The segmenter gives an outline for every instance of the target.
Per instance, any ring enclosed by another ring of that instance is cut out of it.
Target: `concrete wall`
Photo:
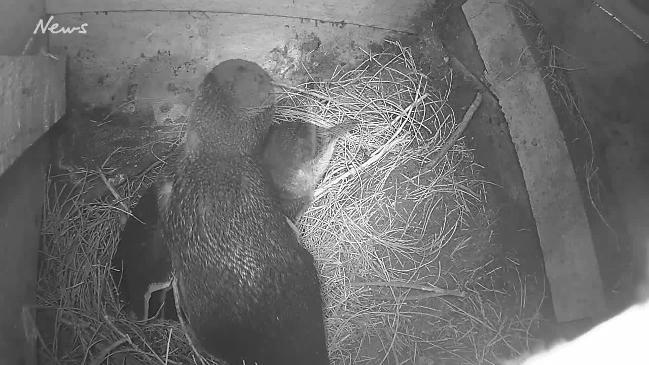
[[[70,101],[75,105],[118,105],[129,99],[129,92],[135,90],[137,103],[168,98],[168,93],[155,79],[161,79],[174,84],[174,98],[191,99],[183,90],[193,90],[211,67],[228,58],[242,58],[259,63],[278,81],[283,77],[282,65],[276,64],[278,53],[284,61],[295,56],[291,43],[317,36],[322,47],[339,59],[353,44],[367,48],[369,43],[381,41],[387,35],[401,34],[414,30],[417,17],[431,0],[405,0],[398,3],[392,0],[360,0],[349,2],[343,0],[269,1],[215,1],[193,0],[181,2],[165,1],[136,2],[117,0],[98,1],[66,0],[47,0],[47,11],[52,13],[56,22],[68,26],[87,24],[87,34],[51,34],[50,39],[52,50],[69,55],[69,69]],[[295,67],[301,69],[302,65],[295,59]]]
[[[37,253],[39,239],[41,208],[46,167],[48,138],[44,137],[27,150],[0,178],[0,364],[35,364],[33,343],[26,342],[21,317],[23,305],[33,303],[36,275]],[[37,21],[44,13],[44,0],[2,0],[0,4],[0,55],[20,55],[31,36]],[[40,47],[42,40],[36,39],[29,51],[33,52]]]
[[[24,306],[34,304],[35,300],[37,253],[40,240],[40,230],[43,196],[47,164],[47,148],[49,137],[45,135],[25,152],[0,178],[0,294],[0,356],[0,364],[33,364],[34,343],[25,340],[22,316]]]
[[[552,42],[566,52],[558,52],[562,62],[569,70],[568,75],[582,112],[587,121],[596,146],[596,155],[599,174],[603,181],[602,192],[613,197],[610,206],[618,206],[618,210],[609,208],[607,213],[612,221],[621,216],[623,222],[615,228],[617,239],[611,239],[606,243],[614,250],[630,249],[630,260],[634,268],[632,287],[637,287],[645,281],[646,246],[649,241],[649,163],[649,88],[649,45],[637,37],[649,35],[644,27],[636,26],[644,24],[649,15],[649,10],[641,1],[631,0],[602,1],[603,5],[616,5],[609,8],[625,25],[619,23],[593,2],[582,0],[525,0],[536,12]],[[637,27],[635,35],[624,26]],[[619,281],[628,280],[620,275]],[[614,269],[621,271],[625,265]],[[619,291],[613,296],[620,297]]]
[[[43,16],[45,7],[44,0],[4,0],[0,2],[0,55],[20,55],[31,36],[38,20]],[[38,48],[32,46],[32,50]]]

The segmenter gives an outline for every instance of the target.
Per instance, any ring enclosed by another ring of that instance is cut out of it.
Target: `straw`
[[[365,60],[351,70],[335,70],[330,80],[279,86],[276,122],[305,122],[328,127],[352,121],[359,125],[338,141],[330,166],[316,193],[316,200],[297,224],[304,246],[313,254],[321,278],[329,353],[334,364],[421,362],[428,358],[449,359],[471,364],[490,363],[500,356],[525,352],[530,329],[537,323],[536,306],[526,302],[512,317],[505,315],[504,297],[525,303],[525,289],[512,293],[484,284],[501,274],[498,270],[479,261],[487,259],[470,251],[488,251],[493,245],[490,239],[491,216],[485,207],[486,191],[471,153],[460,137],[462,128],[447,100],[450,91],[434,89],[429,77],[418,70],[411,50],[392,41],[381,54],[366,52]],[[216,364],[215,360],[196,353],[180,323],[157,319],[141,322],[130,320],[122,310],[109,267],[121,232],[120,217],[127,213],[164,163],[160,163],[124,183],[111,185],[103,174],[109,169],[108,163],[99,171],[85,171],[77,187],[63,186],[50,177],[47,188],[50,197],[44,209],[42,258],[39,270],[38,311],[52,326],[39,326],[42,355],[52,364],[98,364],[108,360],[118,364],[128,356],[146,364]],[[112,193],[93,203],[82,200],[86,180],[100,178]],[[160,138],[179,144],[184,124]]]

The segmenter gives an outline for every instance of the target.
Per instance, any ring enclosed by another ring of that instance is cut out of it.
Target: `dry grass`
[[[177,323],[165,321],[142,323],[129,320],[121,310],[116,289],[110,273],[112,257],[116,249],[121,229],[120,218],[125,213],[120,204],[112,197],[92,203],[83,202],[80,194],[84,190],[58,184],[51,178],[48,184],[49,197],[44,208],[43,243],[39,274],[38,292],[41,341],[41,353],[46,364],[100,364],[109,355],[116,365],[127,353],[145,363],[158,364],[181,364],[194,363],[192,351],[186,344],[184,334]],[[144,178],[138,181],[131,181],[120,189],[122,196],[136,202],[136,193],[148,182]]]
[[[449,155],[447,160],[430,167],[431,158],[453,131],[455,119],[442,93],[430,87],[426,76],[418,72],[409,51],[394,45],[398,52],[373,55],[353,71],[336,73],[331,81],[300,86],[309,92],[288,92],[284,98],[302,98],[278,113],[322,125],[358,121],[360,127],[341,141],[331,163],[329,172],[317,192],[317,200],[301,221],[305,245],[312,251],[319,265],[325,294],[330,350],[336,360],[357,362],[354,353],[365,338],[376,336],[385,340],[384,356],[392,355],[393,350],[411,344],[407,337],[399,335],[409,315],[399,315],[399,297],[404,291],[394,285],[378,287],[377,283],[418,283],[434,286],[440,278],[425,278],[429,271],[424,268],[432,265],[443,247],[451,241],[464,216],[470,213],[471,202],[477,203],[479,185],[472,176],[461,176],[455,172],[469,154],[459,144]],[[375,298],[375,292],[388,296],[388,300]],[[375,285],[361,285],[368,281]]]
[[[494,284],[501,272],[487,257],[492,248],[490,214],[485,208],[486,193],[471,153],[460,140],[442,159],[435,158],[457,126],[454,113],[447,103],[448,90],[435,90],[427,76],[418,71],[410,51],[393,42],[383,54],[367,54],[367,60],[351,71],[336,70],[331,80],[284,88],[280,94],[277,121],[305,120],[323,127],[356,120],[359,127],[339,141],[329,171],[317,192],[317,199],[300,222],[304,244],[314,254],[322,279],[329,347],[334,364],[429,363],[432,358],[470,364],[494,363],[497,357],[525,351],[530,328],[536,324],[536,304],[527,304],[523,280],[509,292]],[[121,230],[119,219],[124,210],[118,198],[132,204],[155,171],[149,175],[119,186],[111,197],[95,203],[83,203],[78,191],[49,183],[50,203],[45,207],[39,289],[39,312],[53,328],[41,328],[41,353],[54,364],[100,364],[109,355],[116,363],[128,353],[146,364],[202,363],[192,352],[178,323],[165,321],[132,322],[121,311],[109,267]]]

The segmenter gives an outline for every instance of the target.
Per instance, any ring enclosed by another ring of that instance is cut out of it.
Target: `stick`
[[[393,139],[392,142],[381,147],[381,149],[376,151],[371,157],[357,168],[353,168],[338,176],[329,182],[325,185],[315,190],[314,197],[314,201],[323,195],[330,187],[355,174],[359,174],[382,159],[386,154],[392,150],[392,149],[396,144]]]
[[[593,4],[612,19],[623,27],[636,38],[642,42],[645,46],[649,46],[649,41],[643,38],[636,30],[629,26],[618,17],[609,10],[604,7],[596,1],[592,1]]]
[[[121,197],[113,187],[110,183],[106,177],[103,172],[99,172],[99,175],[101,179],[114,197],[124,209],[127,213],[128,215],[132,214],[130,209],[124,202]]]
[[[294,222],[287,216],[285,216],[287,222],[294,232],[299,242],[300,240],[300,233]]]
[[[426,297],[443,296],[452,296],[465,297],[466,295],[463,291],[459,290],[452,290],[444,289],[433,286],[402,282],[394,281],[387,282],[383,281],[379,281],[375,282],[360,282],[350,283],[350,286],[365,286],[388,287],[392,287],[416,290],[424,291],[429,292]]]
[[[31,46],[34,41],[34,36],[31,36],[26,43],[21,54],[22,56],[26,55],[29,50]]]
[[[132,340],[130,336],[118,329],[107,314],[104,314],[104,320],[109,326],[114,331],[118,334],[130,344],[138,353],[143,354],[149,357],[155,357],[161,364],[165,362],[160,358],[156,352],[151,351],[152,355],[145,352],[140,349],[140,347],[135,344]]]
[[[454,56],[450,56],[449,60],[453,68],[460,72],[464,76],[472,81],[477,88],[481,91],[486,93],[497,105],[497,98],[492,92],[488,86],[477,76],[472,72],[460,61]]]
[[[279,87],[296,92],[297,93],[308,95],[318,99],[326,101],[335,104],[337,103],[337,101],[327,96],[316,93],[309,90],[304,89],[284,84],[273,82],[272,84],[275,86]]]
[[[359,174],[366,169],[379,161],[397,145],[397,138],[403,129],[404,124],[401,124],[387,143],[377,150],[373,152],[369,159],[362,164],[357,168],[353,168],[338,176],[323,186],[315,190],[314,197],[314,201],[323,195],[330,187],[355,174]],[[430,95],[426,93],[416,100],[402,111],[391,123],[394,124],[399,121],[405,116],[411,112],[410,111]]]
[[[171,337],[172,337],[173,327],[170,327],[169,333],[166,350],[165,359],[165,365],[167,365],[169,360],[169,356]]]
[[[163,160],[156,160],[156,161],[152,163],[147,167],[140,172],[133,176],[131,179],[136,179],[141,177],[147,174],[157,167],[166,162]],[[125,183],[129,181],[129,179],[125,179],[115,186],[119,187],[125,184]]]
[[[432,167],[436,165],[449,151],[461,136],[467,127],[473,116],[475,112],[481,104],[482,99],[482,95],[479,91],[475,97],[473,101],[466,112],[462,120],[445,143],[442,148],[431,160],[428,164],[428,166]]]
[[[439,297],[444,296],[452,296],[464,298],[465,294],[462,292],[452,293],[456,291],[451,290],[446,293],[429,293],[413,295],[408,294],[404,297],[399,297],[399,300],[405,301],[409,301],[420,300]],[[372,297],[375,299],[390,300],[394,300],[394,296],[382,295]]]

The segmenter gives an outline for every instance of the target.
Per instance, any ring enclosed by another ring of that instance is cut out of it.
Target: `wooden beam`
[[[186,1],[164,0],[46,0],[46,12],[53,15],[68,14],[86,12],[121,12],[164,11],[185,12],[189,11],[240,14],[246,14],[303,19],[308,19],[335,23],[367,26],[404,32],[412,32],[415,28],[413,18],[420,14],[423,8],[430,1],[422,0],[396,1],[392,0],[357,0],[353,1],[343,0],[280,0],[270,1],[248,0],[190,0]]]
[[[61,57],[57,60],[43,56],[0,56],[0,174],[4,173],[18,157],[57,121],[64,115],[66,102],[65,93],[65,58]]]
[[[509,126],[511,136],[519,158],[539,236],[556,316],[558,321],[570,321],[602,315],[606,308],[599,268],[592,241],[592,237],[572,163],[560,127],[541,74],[531,53],[522,31],[507,1],[497,2],[486,2],[482,0],[469,0],[463,6],[464,13],[472,30],[486,69],[486,78],[498,99]]]

